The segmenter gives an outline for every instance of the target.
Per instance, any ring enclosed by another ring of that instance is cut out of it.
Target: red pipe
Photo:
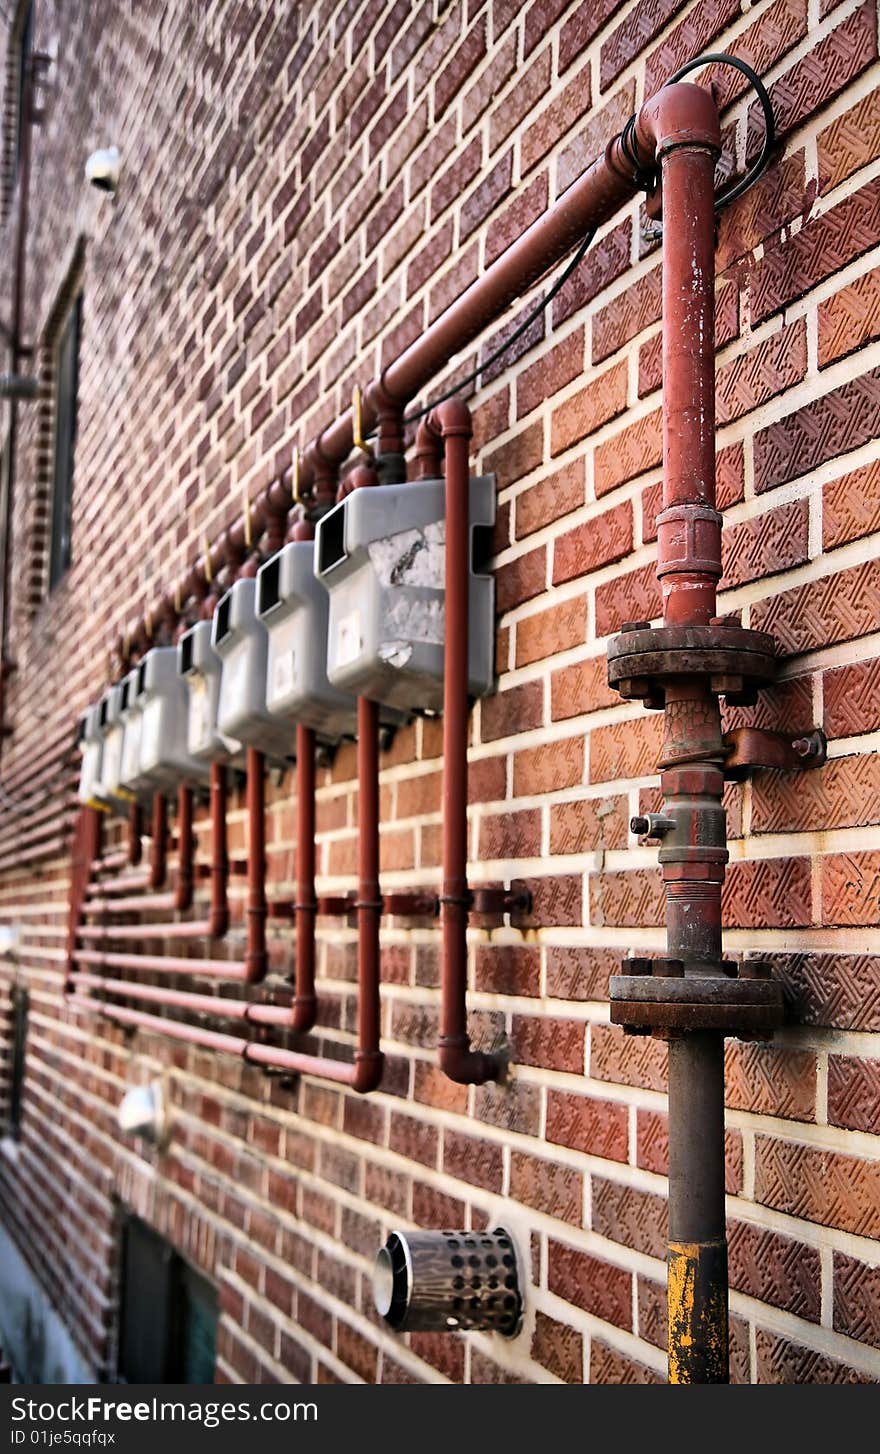
[[[208,935],[213,938],[222,938],[227,932],[229,923],[228,892],[229,865],[227,847],[227,777],[225,765],[215,761],[211,764],[210,783],[210,805],[212,848],[211,873],[211,898]]]
[[[83,900],[90,876],[92,862],[99,851],[101,830],[101,815],[95,808],[83,807],[78,814],[74,830],[71,863],[71,874],[65,978],[65,993],[69,990],[72,980],[76,940]]]
[[[295,1031],[306,1032],[314,1026],[317,1015],[317,1000],[315,992],[315,971],[316,951],[315,936],[317,905],[315,886],[316,782],[315,759],[315,734],[310,728],[297,723],[296,732],[296,769],[297,783],[295,941],[295,996],[293,1001],[291,1024]]]
[[[246,982],[252,984],[264,978],[267,969],[266,928],[267,911],[265,882],[266,878],[265,833],[265,778],[263,753],[248,746],[247,755],[248,881],[248,896],[246,910],[246,948],[244,968]]]
[[[247,969],[243,963],[224,960],[133,954],[84,950],[76,950],[74,957],[76,962],[100,968],[105,967],[149,971],[158,973],[204,975],[243,981],[247,981]]]
[[[178,861],[175,903],[176,912],[185,912],[191,907],[193,899],[194,875],[193,869],[194,861],[195,843],[193,831],[193,790],[188,784],[180,784],[178,791]]]
[[[127,859],[129,864],[133,867],[137,866],[141,861],[142,855],[142,809],[139,801],[133,801],[130,805],[128,823],[128,842]]]
[[[472,1050],[467,1030],[467,929],[471,898],[467,877],[468,717],[470,533],[470,491],[469,450],[472,433],[471,413],[463,401],[451,400],[438,406],[428,419],[428,430],[443,440],[445,456],[445,503],[446,523],[443,739],[442,892],[440,897],[442,946],[440,1039],[438,1043],[440,1067],[451,1080],[461,1084],[480,1084],[502,1077],[506,1064],[502,1057]]]
[[[360,1077],[352,1082],[359,1091],[370,1090],[378,1086],[382,1076],[383,1058],[380,1049],[380,920],[382,909],[379,880],[380,862],[379,826],[379,708],[377,703],[359,696],[357,708],[358,832],[358,897],[356,904],[358,927],[358,1047],[355,1057],[355,1068]]]
[[[165,881],[167,869],[167,805],[164,794],[158,792],[153,794],[152,807],[152,823],[151,832],[152,836],[150,862],[150,873],[149,886],[154,889],[159,889]]]
[[[209,920],[194,921],[120,925],[84,925],[79,928],[78,934],[81,939],[97,942],[110,942],[120,940],[133,940],[137,941],[165,939],[169,938],[192,939],[208,936]]]

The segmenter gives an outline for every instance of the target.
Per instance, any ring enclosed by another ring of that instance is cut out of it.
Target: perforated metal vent
[[[374,1274],[374,1293],[377,1310],[393,1328],[402,1331],[494,1331],[510,1337],[517,1331],[523,1310],[515,1248],[510,1235],[502,1228],[490,1231],[393,1232],[379,1253]]]

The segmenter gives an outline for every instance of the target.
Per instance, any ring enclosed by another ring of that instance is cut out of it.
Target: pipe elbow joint
[[[317,1017],[317,997],[313,994],[296,994],[291,1004],[291,1029],[296,1033],[306,1033],[314,1027]]]
[[[351,1083],[354,1090],[360,1094],[366,1094],[377,1089],[381,1083],[384,1067],[384,1054],[379,1051],[359,1051],[355,1053],[354,1065],[355,1069]]]
[[[229,916],[228,907],[210,909],[208,921],[208,937],[213,939],[226,937],[229,927]]]
[[[689,82],[676,82],[663,87],[643,105],[636,121],[635,134],[639,152],[660,159],[665,152],[680,146],[694,146],[707,148],[719,155],[721,150],[720,124],[717,106],[710,90]]]
[[[471,438],[473,433],[473,424],[470,408],[464,400],[457,398],[452,398],[436,405],[427,418],[428,428],[445,438],[456,435]]]
[[[442,1038],[438,1046],[438,1057],[441,1070],[453,1083],[465,1085],[475,1084],[480,1085],[503,1078],[506,1068],[506,1060],[498,1054],[481,1052],[471,1049],[468,1037]]]

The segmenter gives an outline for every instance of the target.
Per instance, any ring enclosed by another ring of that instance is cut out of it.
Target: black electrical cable
[[[721,190],[716,199],[715,212],[723,210],[754,185],[766,169],[776,138],[775,117],[769,94],[761,79],[747,62],[725,53],[706,53],[687,62],[670,77],[666,84],[676,83],[695,70],[710,64],[728,65],[740,71],[748,80],[755,92],[763,112],[765,127],[764,143],[756,161],[743,177]],[[523,336],[562,288],[587,253],[595,234],[595,229],[591,229],[584,238],[572,258],[540,301],[504,342],[497,347],[478,366],[430,403],[405,416],[404,424],[411,424],[429,414],[435,407],[458,394],[462,388],[473,382],[503,356],[518,339]],[[635,114],[626,124],[621,134],[621,148],[633,167],[634,175],[644,189],[649,190],[655,185],[657,178],[656,170],[642,168],[631,140],[636,121]],[[367,438],[376,435],[375,429]]]
[[[689,61],[679,68],[668,80],[666,84],[676,83],[695,70],[709,64],[727,65],[741,72],[747,79],[755,92],[762,109],[765,127],[764,143],[756,161],[743,177],[722,190],[716,198],[715,207],[716,212],[724,209],[753,186],[765,171],[776,139],[775,117],[770,96],[761,79],[749,64],[737,57],[723,53],[706,53]]]

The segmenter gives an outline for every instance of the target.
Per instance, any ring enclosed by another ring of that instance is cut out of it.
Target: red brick
[[[628,15],[603,44],[600,53],[600,72],[602,89],[607,88],[620,72],[635,59],[667,24],[681,7],[681,0],[648,0]]]
[[[824,726],[829,737],[836,738],[851,736],[871,731],[880,726],[880,656],[869,661],[832,669],[823,674]]]
[[[447,63],[437,76],[434,85],[434,118],[435,124],[449,105],[452,99],[464,84],[486,52],[486,23],[484,17],[470,29]]]
[[[559,62],[560,71],[565,70],[587,47],[619,7],[619,0],[583,0],[564,24],[561,32]]]
[[[760,860],[737,860],[728,866],[722,897],[723,921],[726,926],[739,928],[798,927],[812,923],[810,859],[789,857]]]
[[[578,328],[517,377],[517,417],[521,418],[543,403],[554,394],[578,377],[584,366],[584,333],[582,328]]]
[[[604,1384],[621,1385],[662,1384],[666,1382],[664,1377],[648,1366],[626,1355],[593,1337],[590,1349],[590,1383],[600,1385]]]
[[[757,604],[752,610],[752,627],[775,634],[781,654],[794,655],[836,642],[853,639],[876,630],[876,603],[880,589],[880,562],[873,560],[788,590]]]
[[[584,461],[577,458],[531,486],[515,498],[515,537],[521,539],[577,509],[585,502],[585,478]]]
[[[719,369],[716,376],[717,423],[722,425],[738,418],[801,380],[806,371],[806,328],[803,320],[797,320]]]
[[[501,1192],[503,1169],[502,1151],[500,1146],[447,1129],[444,1133],[443,1150],[443,1166],[445,1171],[456,1178],[494,1192]]]
[[[572,649],[585,643],[587,635],[587,608],[586,597],[577,597],[562,602],[536,614],[519,620],[516,625],[516,666],[520,667]]]
[[[547,950],[546,989],[549,997],[579,1001],[606,1000],[608,995],[608,978],[611,973],[616,973],[619,966],[619,957],[614,951],[582,947],[548,945]]]
[[[726,1045],[726,1104],[736,1109],[810,1122],[815,1118],[816,1058],[814,1052],[800,1051],[774,1045],[750,1044],[731,1039]]]
[[[576,121],[590,110],[591,101],[589,72],[581,71],[565,88],[556,95],[531,126],[526,129],[521,140],[522,171],[524,175],[553,148],[556,143],[569,132]]]
[[[836,954],[802,953],[774,957],[774,971],[783,982],[793,1017],[800,1023],[827,1025],[845,1029],[880,1030],[880,958],[867,954]]]
[[[836,1331],[876,1347],[880,1342],[880,1268],[836,1251],[833,1260],[833,1324]]]
[[[780,158],[770,165],[766,173],[735,205],[721,212],[718,221],[718,242],[716,264],[719,269],[726,268],[752,252],[761,243],[776,247],[778,234],[796,218],[805,221],[814,200],[813,189],[808,189],[805,178],[805,156],[802,150],[790,156]]]
[[[818,343],[820,368],[880,337],[880,325],[877,320],[880,309],[880,269],[873,269],[819,304],[818,311]]]
[[[596,873],[590,875],[590,909],[591,923],[619,927],[656,927],[664,923],[664,899],[660,875],[655,869],[632,869],[627,871]]]
[[[822,890],[822,924],[834,925],[874,927],[880,917],[880,852],[851,852],[825,855],[820,861]]]
[[[525,809],[517,811],[482,817],[480,821],[479,838],[479,853],[481,860],[487,861],[537,857],[541,850],[541,815],[539,809]]]
[[[756,1333],[757,1379],[758,1383],[783,1384],[838,1384],[868,1383],[877,1381],[828,1356],[795,1341],[759,1328]]]
[[[760,514],[749,520],[725,527],[722,538],[723,579],[721,589],[727,589],[790,569],[805,563],[809,557],[809,505],[807,500],[801,499]]]
[[[817,145],[820,183],[823,191],[828,191],[859,169],[874,160],[880,150],[880,97],[875,86],[864,97],[819,133]]]
[[[628,500],[591,519],[568,533],[555,537],[553,560],[553,583],[558,584],[578,578],[624,557],[632,549],[633,531],[632,505]]]
[[[875,1134],[880,1121],[880,1061],[831,1055],[828,1062],[828,1119],[831,1124]]]
[[[614,1083],[634,1086],[659,1091],[666,1091],[666,1045],[650,1037],[625,1037],[621,1027],[596,1023],[591,1028],[589,1073],[592,1078]]]
[[[492,262],[521,236],[524,231],[546,211],[549,195],[548,177],[546,171],[534,178],[528,185],[515,188],[513,196],[497,217],[493,219],[487,230],[485,246],[485,257],[487,264]]]
[[[635,105],[635,84],[631,82],[614,93],[608,102],[590,114],[583,129],[561,151],[557,160],[557,191],[562,192],[581,177],[603,151],[609,139],[621,132],[626,121],[633,113]],[[590,248],[588,260],[581,271],[591,274],[595,265],[595,253],[596,249]],[[622,234],[623,240],[628,241],[628,231]]]
[[[817,1249],[768,1229],[735,1220],[727,1226],[730,1288],[818,1324],[821,1310],[821,1275],[820,1256]]]
[[[539,1210],[546,1215],[581,1227],[583,1216],[583,1173],[572,1167],[533,1157],[515,1150],[511,1153],[510,1194],[516,1201]]]
[[[531,1343],[531,1357],[565,1383],[579,1385],[583,1383],[583,1337],[578,1331],[538,1311]]]
[[[484,463],[487,471],[496,473],[502,488],[515,483],[531,472],[541,463],[543,457],[542,424],[537,422],[519,431],[487,457]]]
[[[630,221],[625,220],[597,242],[591,245],[586,262],[572,273],[553,300],[552,313],[554,327],[582,310],[587,304],[625,271],[629,264],[631,229]],[[559,164],[561,168],[566,155],[564,151]]]
[[[579,854],[587,852],[626,847],[628,827],[628,807],[626,797],[611,798],[585,798],[571,799],[552,805],[550,811],[550,854]]]
[[[545,47],[530,63],[519,71],[516,85],[495,109],[490,117],[489,136],[490,153],[494,154],[499,146],[526,117],[532,115],[547,93],[551,82],[551,55],[549,47]]]
[[[632,1274],[586,1253],[551,1239],[548,1243],[548,1289],[569,1302],[616,1326],[629,1330],[632,1326]]]
[[[461,206],[459,223],[460,239],[466,239],[484,223],[511,191],[513,154],[510,150],[488,172],[473,191],[466,197]]]
[[[822,496],[823,548],[828,550],[852,540],[874,533],[880,528],[880,465],[876,462],[831,481],[824,486]]]
[[[545,547],[541,546],[520,556],[496,570],[496,609],[499,614],[503,614],[542,593],[546,585],[547,556]]]
[[[757,1201],[793,1216],[860,1235],[877,1238],[880,1227],[880,1162],[863,1160],[814,1146],[775,1140],[759,1135],[756,1139],[756,1167],[755,1196]]]
[[[592,1176],[592,1229],[599,1234],[648,1255],[663,1258],[666,1254],[666,1201],[660,1195]]]
[[[548,1090],[546,1135],[547,1140],[596,1157],[623,1162],[627,1161],[628,1147],[628,1111],[625,1105],[552,1089]]]
[[[619,697],[607,686],[607,669],[605,656],[589,658],[583,662],[555,671],[551,677],[551,716],[554,721],[566,719],[612,705],[619,701]]]
[[[557,791],[584,782],[584,743],[581,737],[570,737],[516,753],[514,757],[513,791],[516,797]]]
[[[551,454],[555,456],[591,435],[600,427],[625,409],[627,393],[627,364],[624,360],[606,371],[556,409],[551,418]]]
[[[562,1020],[550,1017],[536,1017],[514,1014],[511,1034],[514,1061],[521,1064],[537,1066],[546,1069],[583,1073],[584,1063],[585,1028],[583,1022]]]
[[[534,945],[494,944],[476,946],[475,989],[505,995],[536,997],[540,991],[540,950]]]
[[[528,730],[539,725],[543,717],[543,690],[541,682],[529,682],[490,697],[481,704],[481,741],[486,742]]]
[[[751,279],[751,310],[753,323],[760,322],[799,297],[874,246],[880,239],[880,182],[872,181],[808,224],[790,241],[766,252],[762,260],[754,266]]]
[[[596,447],[594,457],[594,483],[597,496],[601,496],[617,486],[659,465],[662,457],[661,411],[656,411],[638,420]]]
[[[652,96],[683,63],[711,48],[710,43],[740,12],[739,0],[700,0],[683,21],[674,27],[660,44],[649,56],[646,64],[645,95]],[[739,55],[740,37],[737,41],[737,55]],[[705,84],[705,78],[701,78],[700,84]]]
[[[819,772],[791,774],[757,773],[753,783],[751,829],[752,833],[809,830],[864,826],[880,821],[880,758],[874,754],[858,757],[834,758]]]
[[[592,330],[592,362],[598,363],[623,346],[647,327],[660,320],[662,304],[662,276],[660,268],[656,267],[625,289],[594,316]]]
[[[806,0],[777,0],[746,30],[736,36],[736,56],[747,62],[762,76],[806,34],[807,12]],[[680,42],[669,56],[665,73],[658,76],[658,83],[680,64],[707,47],[706,25],[711,26],[714,34],[718,34],[719,25],[714,16],[726,14],[724,7],[710,6],[698,40],[691,35],[687,20],[671,34]],[[714,89],[719,110],[723,111],[749,87],[746,78],[732,68],[711,65],[700,74],[699,83]],[[665,42],[649,57],[648,68],[651,77],[669,42]],[[652,82],[645,90],[649,95],[658,87]],[[691,47],[682,52],[681,45],[688,42]],[[700,15],[702,6],[694,13]]]
[[[596,587],[596,635],[600,637],[616,633],[625,621],[653,620],[662,614],[661,592],[656,575],[656,565],[652,563],[627,573],[618,575]]]
[[[653,713],[635,719],[595,728],[590,735],[590,781],[596,783],[643,777],[655,773],[662,737],[662,716]]]

